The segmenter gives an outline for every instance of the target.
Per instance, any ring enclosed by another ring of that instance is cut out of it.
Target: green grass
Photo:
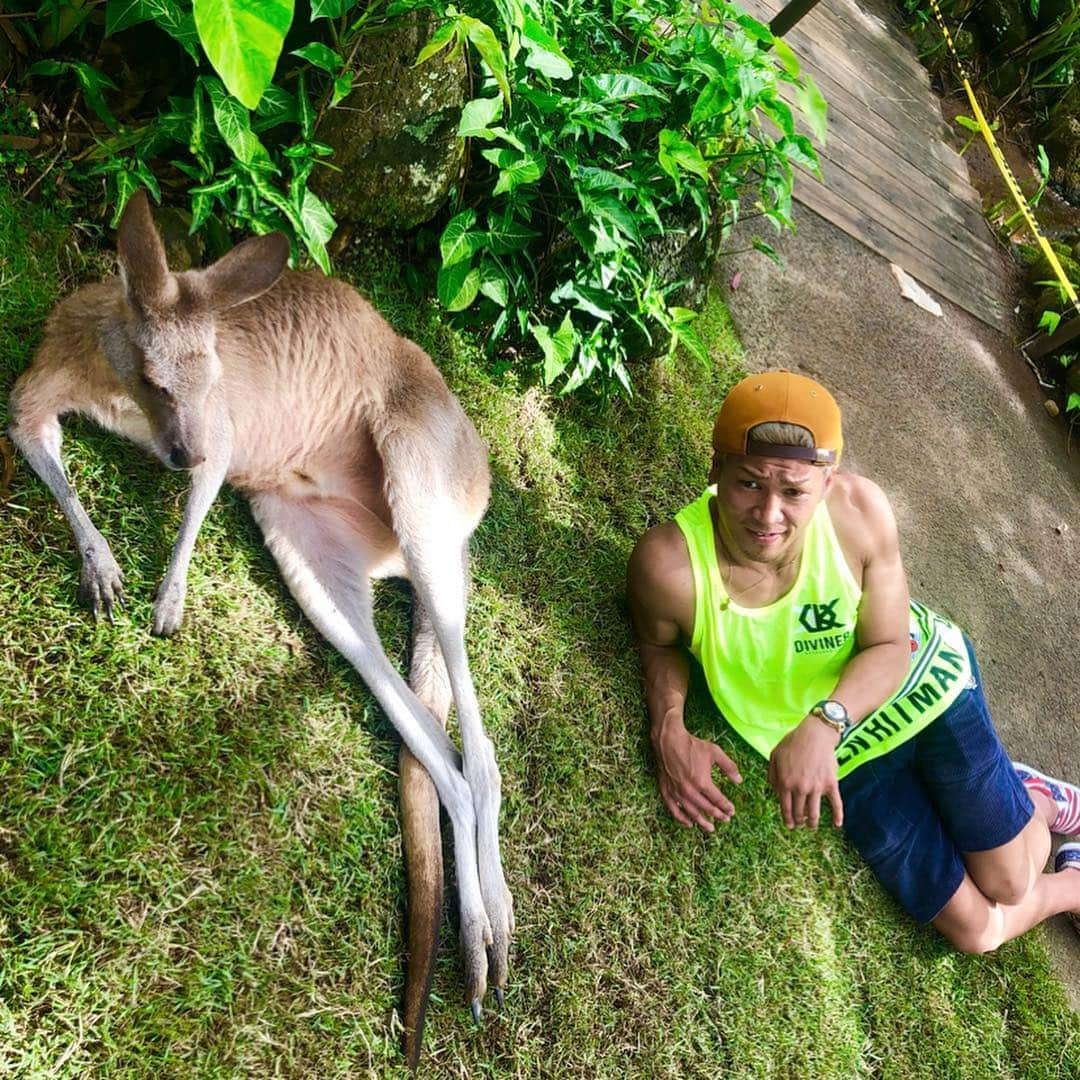
[[[732,824],[711,837],[683,831],[666,816],[655,790],[633,645],[622,600],[623,569],[635,537],[697,494],[706,470],[710,415],[739,369],[739,348],[721,304],[711,304],[706,328],[717,363],[712,371],[655,364],[639,372],[637,397],[602,406],[492,377],[469,344],[401,290],[392,258],[372,255],[356,278],[396,325],[435,355],[490,447],[494,481],[491,508],[476,537],[469,642],[476,682],[504,776],[503,850],[519,923],[506,1011],[475,1030],[463,1005],[451,893],[429,1020],[424,1075],[447,1077],[1061,1077],[1080,1069],[1080,1028],[1051,972],[1037,931],[987,957],[961,957],[903,915],[836,833],[786,833],[758,762],[716,723],[701,680],[692,687],[689,720],[733,753],[745,775]],[[126,571],[130,602],[115,626],[95,626],[75,602],[78,567],[65,521],[48,492],[20,464],[0,525],[0,1074],[21,1077],[342,1077],[403,1075],[396,1011],[403,977],[403,880],[396,809],[396,737],[356,676],[309,628],[286,592],[241,499],[227,492],[211,512],[196,552],[183,631],[168,643],[150,637],[150,600],[179,521],[185,486],[127,444],[75,422],[64,446],[74,484]],[[51,301],[70,284],[67,229],[53,214],[14,208],[10,193],[0,188],[0,359],[4,387],[27,362]],[[389,584],[378,591],[378,621],[391,656],[405,662],[409,604],[405,590]]]

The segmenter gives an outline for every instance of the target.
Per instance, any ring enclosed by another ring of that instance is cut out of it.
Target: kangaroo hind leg
[[[425,438],[423,431],[398,431],[385,435],[379,446],[385,469],[387,498],[392,510],[396,532],[414,590],[431,617],[448,672],[462,740],[463,770],[471,791],[476,815],[480,883],[493,937],[489,958],[489,976],[500,1000],[507,973],[509,943],[513,928],[512,901],[504,879],[500,853],[498,818],[501,801],[501,781],[492,743],[484,731],[466,654],[464,636],[467,586],[466,542],[478,515],[460,475],[477,466],[474,460],[459,461],[441,451],[438,438]],[[484,986],[472,1001],[474,1012],[478,1011]]]
[[[400,677],[384,653],[373,623],[368,576],[374,555],[365,545],[362,521],[345,500],[329,498],[299,499],[274,492],[259,492],[252,497],[252,509],[292,595],[318,630],[359,673],[409,748],[431,778],[453,826],[461,922],[461,938],[470,988],[485,985],[487,969],[486,949],[492,934],[481,891],[476,844],[476,820],[470,788],[461,771],[460,758],[444,728]]]

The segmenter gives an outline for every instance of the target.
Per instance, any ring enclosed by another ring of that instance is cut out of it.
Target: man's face
[[[739,554],[752,561],[769,564],[782,562],[799,551],[806,525],[831,484],[831,470],[802,461],[753,455],[726,455],[717,472],[717,507],[723,539],[734,555]]]

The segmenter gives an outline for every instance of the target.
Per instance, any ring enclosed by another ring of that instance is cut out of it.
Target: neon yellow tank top
[[[733,729],[766,759],[779,741],[805,718],[815,703],[831,695],[856,647],[855,633],[861,590],[846,562],[824,501],[807,524],[797,578],[786,594],[763,608],[743,608],[729,596],[720,575],[709,505],[716,489],[711,487],[675,516],[688,547],[695,588],[695,614],[690,650],[703,667],[713,699]],[[913,601],[910,615],[911,667],[903,686],[891,699],[853,728],[837,748],[839,777],[907,740],[940,715],[971,682],[971,667],[961,630]]]

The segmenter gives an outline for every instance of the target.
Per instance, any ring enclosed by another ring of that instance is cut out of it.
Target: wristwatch
[[[830,699],[824,699],[813,706],[810,713],[817,717],[836,731],[842,739],[853,724],[846,708],[841,702]]]

